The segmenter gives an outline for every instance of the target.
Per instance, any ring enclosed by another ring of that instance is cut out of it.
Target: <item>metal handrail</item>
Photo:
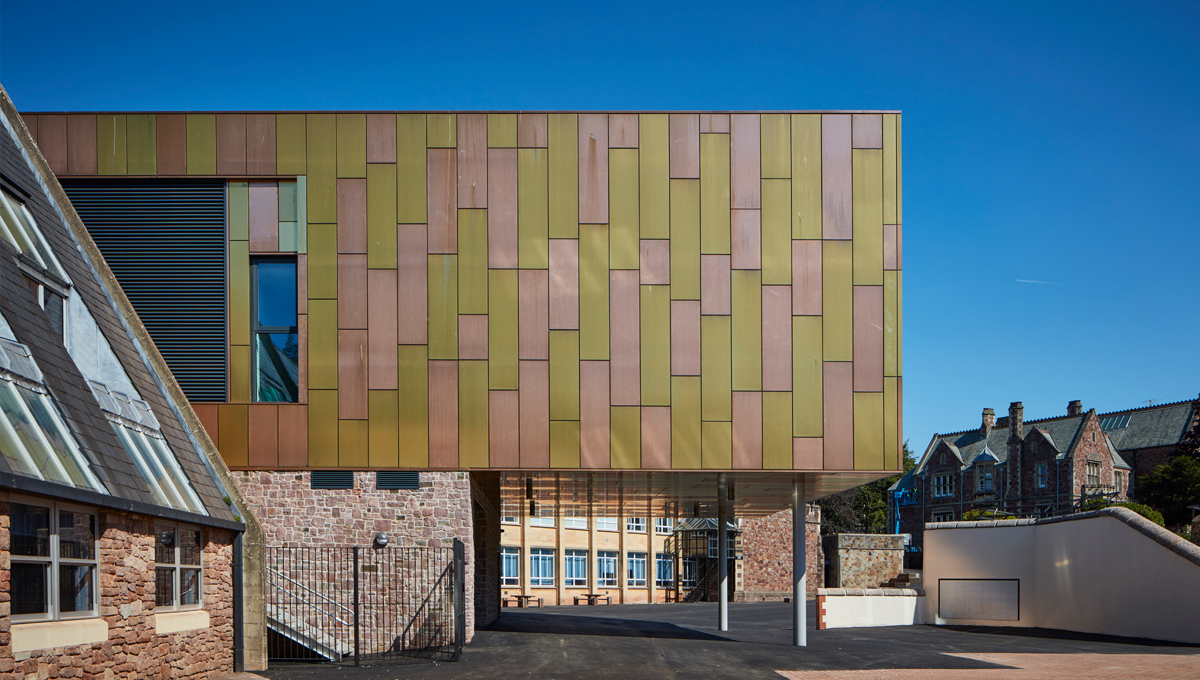
[[[266,567],[267,572],[289,582],[344,611],[352,615],[354,610],[339,603],[335,600],[316,591],[270,567]],[[301,602],[305,604],[320,608],[316,603],[294,594],[293,592],[283,587],[272,579],[268,579],[270,583],[276,590],[296,598]],[[352,625],[352,622],[343,621],[334,614],[334,620],[344,625]]]

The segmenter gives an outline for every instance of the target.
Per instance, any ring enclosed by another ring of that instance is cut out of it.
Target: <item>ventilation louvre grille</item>
[[[347,470],[313,470],[311,474],[310,488],[315,489],[328,489],[332,490],[343,489],[354,489],[354,483],[353,471]]]
[[[961,619],[972,620],[1015,621],[1019,620],[1019,579],[939,579],[939,599],[938,606],[940,618],[952,620]]]
[[[420,473],[417,471],[379,471],[376,478],[377,484],[377,489],[386,490],[420,490]]]

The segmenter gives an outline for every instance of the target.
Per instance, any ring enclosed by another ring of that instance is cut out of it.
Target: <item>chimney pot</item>
[[[1075,416],[1082,415],[1083,411],[1081,400],[1073,400],[1068,403],[1067,412],[1067,416]]]

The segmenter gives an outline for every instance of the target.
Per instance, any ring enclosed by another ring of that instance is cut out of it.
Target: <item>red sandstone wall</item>
[[[792,591],[792,512],[790,509],[766,517],[742,520],[743,558],[742,565],[744,600],[779,599],[790,596]],[[823,585],[823,556],[821,547],[819,507],[809,506],[806,528],[807,589],[810,597],[815,596],[815,590]]]

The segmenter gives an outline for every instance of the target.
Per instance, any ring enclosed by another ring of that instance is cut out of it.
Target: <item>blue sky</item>
[[[475,109],[900,109],[904,112],[905,435],[919,454],[934,432],[974,428],[985,405],[1004,413],[1010,401],[1023,400],[1027,419],[1062,414],[1070,398],[1104,411],[1196,397],[1200,390],[1200,316],[1196,312],[1200,168],[1200,4],[1184,2],[671,3],[511,4],[342,2],[234,3],[6,3],[0,10],[0,80],[22,110]]]

